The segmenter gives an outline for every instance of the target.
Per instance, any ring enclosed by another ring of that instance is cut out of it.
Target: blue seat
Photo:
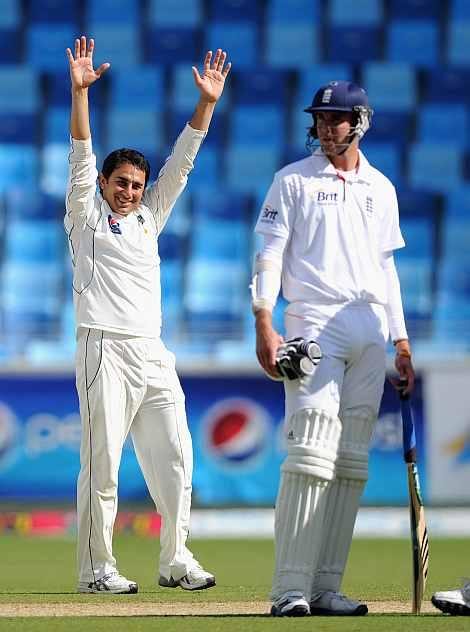
[[[50,107],[44,113],[44,134],[43,138],[45,144],[56,143],[63,144],[68,142],[70,133],[70,108],[62,107]],[[94,124],[92,129],[95,129]]]
[[[134,0],[87,0],[86,18],[87,24],[92,24],[94,25],[102,23],[107,25],[110,24],[139,24],[141,8],[140,4]]]
[[[235,144],[251,143],[254,144],[267,145],[279,147],[283,142],[285,122],[285,115],[283,109],[277,106],[257,105],[245,105],[236,107],[232,112],[230,131],[231,142]]]
[[[400,146],[393,142],[372,142],[366,137],[362,144],[362,148],[367,159],[371,164],[391,180],[395,186],[399,186],[402,178],[402,159]]]
[[[0,117],[0,143],[19,143],[34,144],[38,139],[38,115],[31,113],[9,113],[3,112]]]
[[[319,88],[333,80],[352,80],[352,69],[347,63],[327,64],[322,64],[318,63],[308,68],[298,70],[297,75],[297,82],[294,99],[294,106],[302,109],[311,104],[314,95]]]
[[[430,219],[433,223],[437,221],[437,215],[440,204],[440,199],[437,194],[427,191],[409,189],[401,187],[397,192],[400,214],[401,217],[425,217]]]
[[[69,165],[68,158],[70,147],[68,143],[51,143],[43,145],[41,152],[41,164],[40,185],[43,190],[50,195],[61,197],[65,196],[68,177],[68,171]]]
[[[143,153],[150,152],[154,153],[159,151],[166,145],[163,130],[163,125],[162,114],[153,109],[124,109],[112,108],[108,111],[107,126],[107,141],[106,145],[109,152],[119,147],[128,147],[139,150]]]
[[[193,196],[193,216],[197,222],[202,219],[211,219],[242,222],[247,221],[251,205],[251,196],[234,191],[227,190],[219,187],[215,189],[211,189],[209,194],[203,190],[196,192]]]
[[[288,146],[285,148],[286,152],[286,160],[282,161],[286,164],[301,159],[302,157],[306,157],[308,151],[306,147],[307,133],[313,123],[311,114],[303,112],[303,109],[298,108],[292,112],[292,119],[291,132],[288,138]]]
[[[33,145],[15,144],[0,144],[0,192],[2,192],[17,185],[34,188],[37,186],[38,176],[39,157],[37,148]]]
[[[353,3],[348,0],[331,0],[328,6],[327,17],[329,23],[336,26],[354,25],[357,26],[380,25],[383,20],[383,4],[381,0],[355,0]]]
[[[78,4],[70,0],[30,0],[29,5],[29,10],[28,19],[31,24],[39,24],[43,25],[51,23],[70,23],[76,26],[78,15]]]
[[[164,27],[172,27],[176,26],[191,27],[197,27],[201,23],[203,15],[201,0],[150,0],[148,11],[148,23],[153,26]]]
[[[410,185],[415,188],[432,191],[449,191],[461,184],[463,176],[462,171],[462,154],[458,146],[452,144],[433,142],[412,143],[409,150],[409,159],[408,174]]]
[[[110,82],[110,94],[112,107],[120,110],[129,109],[149,109],[153,108],[157,110],[163,107],[165,103],[164,82],[163,69],[153,66],[139,66],[131,71],[117,69],[113,71],[109,78]]]
[[[190,247],[191,259],[194,261],[202,261],[211,260],[220,263],[224,261],[244,263],[248,257],[248,234],[246,222],[234,219],[203,218],[199,217],[194,223],[190,235]]]
[[[160,273],[162,297],[162,337],[165,342],[172,340],[179,335],[183,313],[183,295],[184,267],[182,261],[174,259],[170,260],[162,260],[160,267]]]
[[[187,188],[185,188],[181,195],[177,199],[164,228],[164,234],[168,232],[176,234],[182,238],[189,232],[191,221],[190,212],[191,196]]]
[[[388,24],[388,34],[386,52],[386,56],[390,61],[395,62],[412,63],[420,66],[431,67],[435,66],[439,58],[439,38],[438,25],[434,22],[430,20],[398,20]]]
[[[386,142],[392,140],[404,145],[410,141],[412,137],[413,123],[414,123],[412,113],[404,111],[389,111],[379,110],[374,113],[370,130],[367,133],[367,140],[378,142]]]
[[[394,19],[409,19],[422,20],[423,18],[428,19],[438,19],[441,15],[442,2],[439,0],[390,0],[389,7],[390,16]]]
[[[462,21],[470,20],[470,6],[467,0],[451,0],[450,4],[450,8],[449,12],[450,18],[453,21],[464,20]],[[426,3],[426,0],[422,1]]]
[[[57,71],[64,72],[64,64],[66,64],[65,49],[73,45],[76,34],[76,28],[69,22],[66,23],[40,24],[31,23],[26,30],[26,41],[25,45],[26,53],[26,61],[31,68],[41,71],[47,71],[52,72]]]
[[[470,95],[468,87],[470,84],[470,69],[465,67],[442,66],[431,69],[424,73],[424,86],[423,95],[425,100],[437,103],[441,103],[470,102]]]
[[[435,227],[433,223],[433,218],[428,218],[424,216],[418,217],[402,217],[400,223],[401,231],[406,243],[406,247],[403,252],[403,256],[409,259],[424,259],[429,260],[430,264],[434,259],[435,250],[434,246],[435,232]]]
[[[318,23],[321,17],[320,0],[290,0],[287,2],[284,0],[270,0],[266,8],[266,18],[268,22],[272,24],[277,23],[286,24],[303,23],[307,23],[311,24]]]
[[[280,167],[280,151],[276,151],[271,147],[266,147],[248,144],[234,145],[229,146],[226,152],[226,182],[229,188],[239,192],[252,193],[261,190],[266,191],[272,181],[274,174]]]
[[[15,218],[38,220],[54,220],[62,222],[63,216],[65,212],[65,203],[64,199],[51,196],[38,189],[30,189],[17,186],[8,190],[5,195],[5,205],[7,210],[8,218],[14,219]]]
[[[448,28],[448,42],[446,59],[449,64],[454,65],[464,65],[468,66],[470,63],[470,53],[468,45],[470,38],[470,16],[466,22],[456,21],[458,22],[450,22]]]
[[[433,305],[433,289],[432,285],[433,271],[433,260],[430,258],[411,258],[406,256],[407,247],[402,256],[396,256],[396,263],[401,289],[403,304],[406,315],[411,318],[431,316]]]
[[[57,263],[62,260],[65,247],[65,235],[61,221],[30,219],[15,219],[8,223],[5,239],[5,258],[11,263]]]
[[[247,20],[255,23],[259,18],[261,13],[261,3],[257,0],[209,0],[209,14],[211,21],[234,21]]]
[[[446,338],[451,340],[463,339],[468,346],[468,337],[470,314],[470,260],[464,261],[457,258],[443,259],[437,269],[437,299],[435,317],[435,335],[439,338]]]
[[[185,255],[185,241],[182,236],[174,232],[165,229],[158,237],[158,252],[161,260],[167,262],[175,260],[182,261]]]
[[[209,23],[205,30],[204,49],[214,51],[218,48],[222,48],[228,52],[228,59],[235,62],[237,68],[256,65],[260,56],[259,51],[259,43],[260,37],[255,23],[244,20],[236,22],[213,22]]]
[[[42,77],[45,83],[46,101],[48,107],[65,107],[70,109],[70,74],[62,69],[59,71],[49,72],[45,72]],[[89,98],[90,102],[91,115],[93,115],[97,109],[104,107],[105,98],[107,93],[105,85],[107,79],[104,79],[96,82],[90,90]]]
[[[463,104],[449,104],[444,108],[439,104],[424,104],[418,108],[417,129],[417,141],[430,141],[436,140],[436,135],[457,146],[464,148],[468,146],[469,128],[469,119],[468,108]]]
[[[9,29],[15,29],[21,25],[22,11],[21,0],[2,0],[2,5],[0,15],[0,30]]]
[[[19,114],[24,113],[34,113],[41,105],[41,99],[38,74],[31,67],[16,65],[4,67],[0,66],[0,84],[3,88],[0,92],[0,112],[11,112]],[[70,90],[69,92],[69,102],[70,100]]]
[[[175,65],[171,70],[171,92],[170,101],[172,111],[186,112],[193,111],[197,102],[199,97],[199,93],[196,87],[191,69],[186,63],[181,65]],[[215,118],[222,112],[225,112],[230,102],[230,94],[233,76],[225,85],[223,95],[217,104],[217,114]]]
[[[202,146],[197,156],[194,164],[194,168],[190,175],[187,187],[189,192],[193,193],[199,190],[207,191],[208,188],[217,187],[220,183],[223,172],[223,166],[222,151],[214,145]]]
[[[204,139],[203,148],[210,146],[221,149],[225,141],[225,137],[227,130],[227,117],[225,113],[218,111],[211,123],[209,131]],[[169,120],[169,135],[171,144],[177,138],[187,123],[191,120],[194,110],[195,102],[192,107],[186,111],[175,111],[170,113]]]
[[[447,193],[444,202],[445,218],[460,218],[465,219],[470,217],[470,186],[466,184],[458,188],[453,189]]]
[[[126,24],[109,24],[101,22],[88,24],[88,36],[94,38],[96,43],[94,55],[94,61],[97,66],[105,62],[110,62],[117,69],[132,68],[133,73],[134,67],[143,62],[142,58],[140,40],[140,35],[137,24],[126,22]]]
[[[21,37],[21,33],[20,29],[14,28],[2,28],[0,25],[0,64],[7,64],[11,65],[20,63],[22,55]]]
[[[377,27],[339,27],[331,26],[327,29],[326,36],[326,61],[344,63],[354,63],[358,64],[367,61],[377,60],[381,58],[382,37],[381,30]]]
[[[314,24],[307,23],[273,23],[267,25],[266,30],[265,60],[268,66],[272,66],[276,68],[308,68],[314,63],[318,61],[319,55],[319,37],[317,28]]]
[[[364,64],[362,75],[362,84],[368,94],[370,103],[376,111],[380,110],[397,111],[410,110],[415,107],[417,100],[417,95],[416,78],[414,68],[410,64],[400,63],[392,63],[372,62]]]
[[[252,70],[234,70],[232,79],[234,84],[234,91],[233,100],[238,105],[253,105],[257,104],[274,105],[282,106],[286,104],[288,95],[288,74],[283,70],[275,70],[271,68],[267,68],[260,70],[256,68]]]
[[[200,63],[201,51],[201,34],[199,28],[171,28],[155,27],[148,29],[145,35],[144,45],[145,49],[145,59],[151,63],[165,65],[171,65],[182,62],[193,64]]]
[[[470,262],[470,250],[468,246],[470,242],[470,221],[468,217],[459,216],[455,217],[450,216],[445,218],[441,232],[441,244],[442,256],[449,261],[453,259],[463,262]]]

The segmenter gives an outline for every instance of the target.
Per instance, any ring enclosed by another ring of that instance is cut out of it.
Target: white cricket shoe
[[[189,590],[189,591],[206,589],[216,585],[215,576],[212,574],[206,571],[198,564],[190,569],[182,578],[176,580],[171,577],[168,579],[163,576],[160,576],[158,584],[163,587],[173,588],[180,587],[185,590]]]
[[[310,611],[308,603],[302,593],[298,591],[290,591],[285,593],[273,603],[271,610],[271,615],[278,617],[300,617],[308,615]]]
[[[313,595],[310,604],[310,614],[324,616],[362,616],[368,613],[368,605],[349,599],[341,593],[333,591],[322,591]]]
[[[467,581],[460,590],[444,591],[434,593],[431,600],[434,606],[446,614],[470,616],[470,581]]]
[[[134,594],[138,592],[138,587],[137,583],[127,579],[116,571],[106,575],[93,582],[80,581],[77,589],[79,593],[98,593],[121,594]]]

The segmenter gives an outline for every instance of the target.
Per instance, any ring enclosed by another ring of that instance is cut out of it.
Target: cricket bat
[[[401,412],[403,428],[403,444],[404,460],[407,466],[411,533],[413,571],[412,600],[412,614],[420,613],[427,578],[429,549],[427,531],[420,488],[416,452],[416,439],[412,411],[409,396],[400,391]]]

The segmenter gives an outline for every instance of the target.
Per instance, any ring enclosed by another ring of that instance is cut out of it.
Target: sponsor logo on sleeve
[[[273,224],[276,220],[278,213],[272,206],[268,205],[267,205],[262,209],[261,214],[261,216],[260,221],[264,223]]]
[[[111,214],[109,214],[108,217],[108,224],[112,233],[117,234],[122,234],[122,233],[119,222],[118,223],[117,219],[113,218]]]

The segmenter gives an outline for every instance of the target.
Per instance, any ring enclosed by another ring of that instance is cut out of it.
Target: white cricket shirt
[[[286,166],[277,173],[260,212],[255,231],[263,235],[275,235],[287,239],[282,268],[282,288],[284,297],[290,303],[288,313],[306,315],[311,304],[337,305],[353,301],[363,301],[385,305],[388,299],[385,275],[381,263],[382,253],[392,251],[405,245],[399,226],[398,205],[394,185],[369,163],[360,151],[359,169],[340,175],[319,148],[312,156]]]
[[[195,157],[205,134],[186,125],[176,142],[155,183],[146,189],[140,207],[126,217],[115,214],[96,188],[97,170],[91,139],[83,141],[71,139],[70,165],[64,224],[68,238],[73,267],[73,283],[76,326],[99,329],[112,332],[152,338],[160,336],[161,322],[160,259],[158,254],[157,239],[177,198],[184,188]]]

